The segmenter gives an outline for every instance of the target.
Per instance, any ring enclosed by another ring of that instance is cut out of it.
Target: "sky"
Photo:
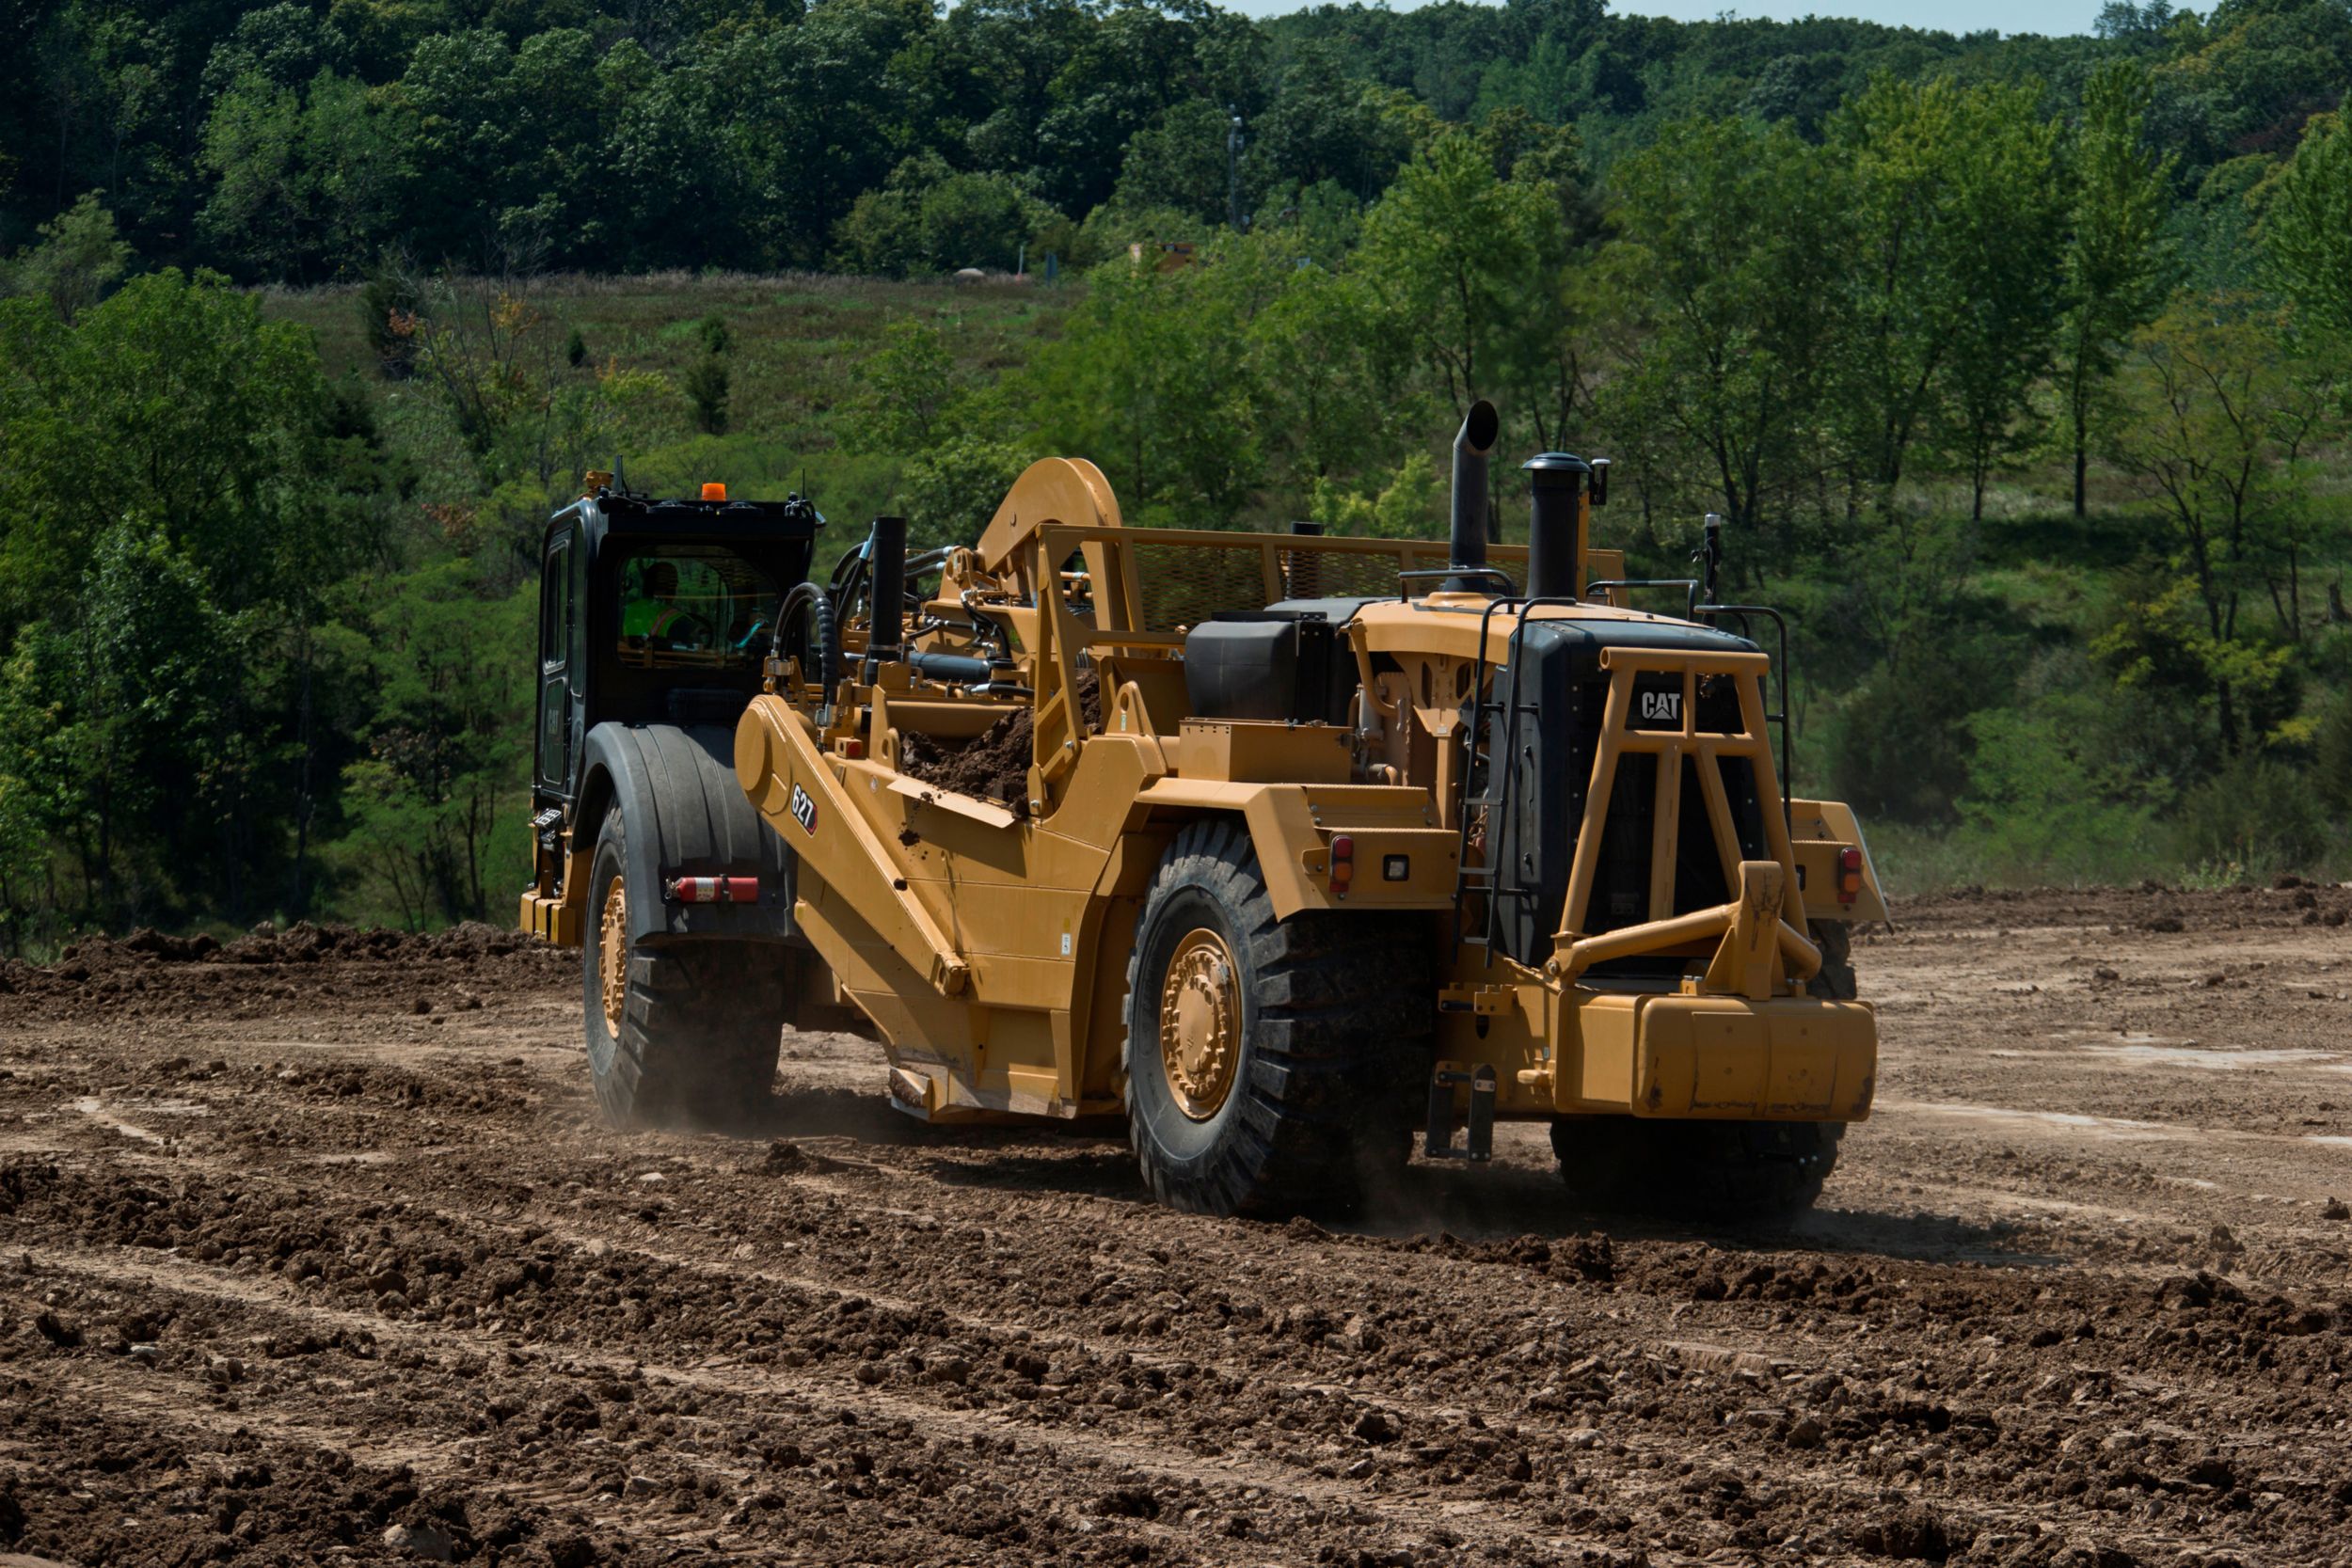
[[[1903,3],[1899,0],[1816,0],[1810,4],[1783,4],[1761,0],[1726,6],[1719,0],[1615,0],[1610,10],[1621,14],[1663,16],[1685,21],[1709,20],[1727,9],[1741,17],[1790,21],[1809,14],[1849,18],[1961,33],[1993,29],[2004,33],[2074,34],[2090,32],[2101,8],[2097,0],[1940,0],[1934,4]]]
[[[1611,10],[1619,14],[1664,16],[1686,21],[1708,20],[1727,10],[1747,18],[1793,20],[1809,14],[1859,19],[1962,33],[1994,29],[2005,33],[2034,32],[2047,35],[2089,33],[2100,8],[2099,0],[1936,0],[1932,5],[1900,0],[1813,0],[1809,3],[1784,3],[1774,0],[1612,0]],[[1260,17],[1299,9],[1308,0],[1222,0],[1231,8]],[[1396,9],[1411,8],[1411,0],[1390,0]]]

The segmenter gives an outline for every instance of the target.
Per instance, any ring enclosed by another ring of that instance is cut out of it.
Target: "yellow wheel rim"
[[[617,1039],[620,1032],[627,989],[627,918],[622,877],[615,875],[608,885],[601,912],[598,958],[600,1002],[608,1033]]]
[[[1166,973],[1160,1012],[1160,1044],[1167,1080],[1177,1107],[1190,1119],[1202,1122],[1216,1116],[1230,1096],[1237,1071],[1241,1025],[1241,1001],[1237,968],[1223,939],[1208,928],[1197,928],[1180,939]]]

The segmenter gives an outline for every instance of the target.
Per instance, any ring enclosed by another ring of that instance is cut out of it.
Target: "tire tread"
[[[772,1084],[787,1012],[784,952],[769,944],[707,937],[637,942],[629,953],[621,1025],[604,1072],[591,1071],[598,1104],[609,1120],[623,1127],[736,1124],[764,1104]],[[609,816],[594,863],[592,903],[600,902],[609,861],[626,876],[625,826],[617,811]],[[597,993],[597,938],[582,942],[587,1031],[596,1036],[603,1028]]]
[[[1230,822],[1211,820],[1186,827],[1168,850],[1146,904],[1145,926],[1154,899],[1186,883],[1212,892],[1232,914],[1255,975],[1249,1059],[1234,1091],[1247,1097],[1212,1156],[1201,1168],[1188,1170],[1165,1158],[1136,1108],[1136,1019],[1156,987],[1142,976],[1143,925],[1127,969],[1125,1084],[1133,1149],[1154,1197],[1181,1210],[1224,1214],[1355,1201],[1382,1155],[1409,1148],[1409,1098],[1395,1080],[1416,1056],[1425,1057],[1429,1030],[1412,1022],[1432,1007],[1430,987],[1419,982],[1425,962],[1410,925],[1375,913],[1306,912],[1278,921],[1248,838]]]

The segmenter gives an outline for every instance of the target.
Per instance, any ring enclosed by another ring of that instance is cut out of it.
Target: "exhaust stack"
[[[1580,496],[1594,469],[1584,460],[1564,452],[1544,452],[1529,460],[1521,468],[1531,476],[1532,506],[1527,596],[1572,599],[1581,597],[1585,515]]]
[[[1457,568],[1485,566],[1486,560],[1486,524],[1488,510],[1488,457],[1499,436],[1500,418],[1492,403],[1483,399],[1474,402],[1454,443],[1449,564]],[[1473,587],[1473,578],[1449,578],[1447,587],[1458,590]]]

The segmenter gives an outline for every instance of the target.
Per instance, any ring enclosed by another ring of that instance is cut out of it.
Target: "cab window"
[[[771,578],[723,546],[681,545],[654,547],[632,555],[619,566],[620,652],[627,661],[660,666],[739,667],[754,665],[768,650],[780,594]]]
[[[553,672],[566,665],[570,650],[572,592],[571,576],[571,539],[566,535],[557,540],[548,551],[543,575],[541,600],[542,624],[540,640],[543,671]]]

